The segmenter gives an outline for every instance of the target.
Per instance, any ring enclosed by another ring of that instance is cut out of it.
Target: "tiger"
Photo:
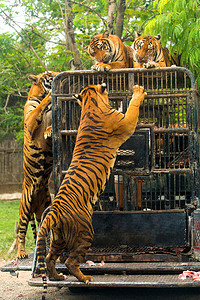
[[[52,169],[53,160],[51,132],[52,126],[51,97],[51,88],[53,79],[59,73],[55,72],[46,72],[35,76],[37,75],[30,75],[29,79],[32,83],[24,109],[24,135],[23,158],[24,181],[22,187],[22,193],[19,206],[18,246],[17,255],[19,259],[27,258],[28,255],[25,250],[25,240],[28,224],[30,221],[35,241],[37,236],[34,214],[38,223],[41,221],[41,215],[45,208],[51,204],[51,200],[48,186],[48,182]]]
[[[116,35],[110,35],[107,31],[102,34],[95,35],[92,39],[90,43],[84,50],[88,52],[88,53],[97,63],[90,68],[98,71],[107,71],[111,69],[129,68],[133,68],[133,50],[130,46],[123,44],[120,38]]]
[[[179,58],[177,57],[175,53],[170,58],[169,55],[169,51],[166,47],[162,47],[159,41],[160,41],[160,36],[158,35],[154,37],[149,35],[142,35],[137,32],[135,32],[135,39],[132,45],[132,46],[134,53],[134,68],[144,68],[165,67],[169,67],[173,65],[180,65]]]
[[[119,112],[110,106],[105,83],[97,85],[92,85],[85,87],[79,94],[73,95],[76,99],[81,107],[81,116],[71,163],[63,180],[56,196],[49,211],[44,219],[38,232],[37,247],[37,256],[39,269],[42,276],[44,292],[47,292],[47,276],[52,280],[64,280],[64,274],[58,274],[55,268],[56,261],[66,247],[69,251],[69,255],[65,262],[65,264],[71,274],[75,276],[78,280],[87,284],[94,279],[90,276],[86,276],[80,271],[79,267],[81,262],[84,258],[92,242],[94,233],[92,222],[93,207],[104,190],[114,164],[118,148],[132,135],[135,130],[137,124],[140,104],[143,100],[146,94],[141,86],[134,86],[132,98],[125,114]],[[46,264],[47,270],[45,270],[45,244],[46,238],[50,231],[51,235],[50,249],[46,257]]]

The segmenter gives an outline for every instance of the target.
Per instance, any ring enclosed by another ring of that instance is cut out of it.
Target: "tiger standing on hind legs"
[[[52,154],[51,126],[52,122],[51,101],[51,88],[53,79],[59,73],[53,72],[46,72],[36,76],[30,74],[29,79],[33,82],[24,109],[24,138],[23,159],[24,179],[22,189],[22,195],[20,200],[19,211],[18,243],[17,258],[22,259],[28,256],[25,250],[25,240],[28,224],[30,221],[35,241],[37,236],[34,213],[36,215],[36,219],[39,224],[42,214],[45,208],[52,204],[48,187],[48,182],[52,169],[52,163],[53,161]]]
[[[45,246],[46,236],[51,232],[50,250],[46,258],[47,274],[50,280],[64,280],[63,274],[58,274],[55,268],[56,261],[67,245],[69,252],[69,256],[65,262],[66,268],[79,280],[87,284],[94,279],[90,276],[86,276],[80,271],[79,266],[81,262],[84,258],[92,242],[94,233],[92,225],[92,221],[93,207],[100,195],[104,190],[114,164],[118,148],[134,133],[137,124],[140,104],[146,95],[143,91],[143,87],[133,86],[133,95],[126,113],[120,113],[110,106],[105,84],[100,85],[92,85],[83,89],[80,94],[75,96],[81,107],[81,116],[75,146],[71,163],[61,185],[48,214],[46,216],[42,223],[38,234],[37,245],[37,254],[39,267],[43,282],[44,292],[46,292],[47,286],[47,281],[45,267]]]

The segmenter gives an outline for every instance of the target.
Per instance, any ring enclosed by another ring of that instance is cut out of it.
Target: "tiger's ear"
[[[154,37],[159,41],[161,39],[160,35],[158,35],[156,36]]]
[[[101,93],[105,93],[104,92],[106,89],[106,83],[102,83],[101,86]]]
[[[136,31],[135,32],[135,38],[137,38],[142,35]]]
[[[109,36],[109,32],[106,30],[103,34],[103,38],[108,38]]]
[[[39,82],[39,78],[37,76],[33,75],[29,75],[28,79],[33,83],[36,84],[40,83]]]
[[[82,106],[82,96],[81,98],[80,94],[73,94],[73,96],[77,101],[80,106]]]
[[[83,48],[83,50],[88,52],[89,50],[89,46],[87,46]]]

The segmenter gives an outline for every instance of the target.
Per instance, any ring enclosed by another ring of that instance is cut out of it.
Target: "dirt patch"
[[[14,193],[8,194],[10,193],[3,193],[5,194],[0,194],[0,200],[19,200],[21,197],[21,193]]]
[[[17,276],[13,276],[8,272],[1,272],[0,270],[0,299],[4,299],[3,300],[7,299],[11,300],[18,299],[22,299],[37,300],[42,299],[43,288],[41,287],[32,287],[28,285],[28,281],[31,277],[31,271],[23,271],[15,272],[19,275]],[[67,295],[68,294],[69,296],[69,291],[66,287],[61,289],[49,287],[48,289],[48,293],[46,297],[46,300],[60,300],[69,299]],[[0,260],[0,267],[9,262],[7,262],[1,259]]]

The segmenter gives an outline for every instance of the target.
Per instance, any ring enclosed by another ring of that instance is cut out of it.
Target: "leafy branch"
[[[40,63],[47,72],[48,70],[48,69],[40,58],[36,51],[33,47],[29,38],[25,30],[18,25],[9,15],[5,13],[6,12],[2,10],[0,11],[6,18],[7,21],[8,19],[11,23],[9,23],[9,26],[14,29],[21,38],[29,47],[39,61]],[[14,26],[15,25],[20,28],[21,31],[26,35],[28,39],[24,39],[26,38],[21,34],[20,30],[19,32],[18,29]],[[12,24],[13,23],[14,25],[13,26]]]

